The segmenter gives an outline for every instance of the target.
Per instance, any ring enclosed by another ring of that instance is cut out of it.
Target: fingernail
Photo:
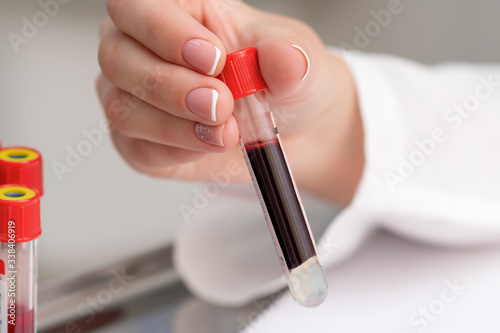
[[[221,55],[221,51],[215,46],[211,43],[207,41],[199,39],[192,39],[184,44],[182,51],[183,56],[185,61],[199,71],[208,75],[212,75],[214,74],[220,59]]]
[[[217,102],[219,95],[216,89],[204,88],[197,88],[189,93],[186,98],[186,104],[189,110],[195,114],[203,118],[213,121],[217,121],[216,110]]]
[[[310,61],[308,56],[306,52],[300,47],[296,45],[290,45],[300,51],[304,57],[306,61],[306,71],[301,80],[301,82],[308,76],[310,69]]]
[[[224,145],[222,137],[225,124],[220,125],[216,126],[212,126],[201,123],[197,123],[195,126],[195,133],[199,139],[203,141],[212,145],[223,147]]]

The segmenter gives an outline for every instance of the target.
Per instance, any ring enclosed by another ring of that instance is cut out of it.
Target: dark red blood
[[[263,142],[257,142],[250,144],[246,144],[245,147],[252,169],[259,187],[279,244],[282,250],[289,271],[299,266],[310,258],[316,255],[314,245],[310,235],[306,218],[295,190],[292,178],[287,165],[285,157],[278,140]]]

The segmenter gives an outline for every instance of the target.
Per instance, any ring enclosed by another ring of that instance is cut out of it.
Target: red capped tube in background
[[[37,238],[41,235],[39,193],[35,190],[22,185],[1,185],[0,190],[0,293],[2,293],[0,308],[0,332],[17,333],[31,333],[36,332],[36,301],[37,279]]]

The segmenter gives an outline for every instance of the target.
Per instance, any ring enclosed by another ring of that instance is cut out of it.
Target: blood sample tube
[[[327,281],[322,267],[318,259],[315,243],[294,181],[284,153],[281,147],[280,137],[267,101],[265,91],[267,87],[259,70],[256,48],[249,48],[228,55],[225,66],[219,78],[229,86],[235,100],[234,115],[238,124],[242,149],[265,216],[284,272],[287,278],[289,289],[296,302],[306,307],[315,307],[322,303],[326,297],[328,289]]]
[[[22,185],[1,185],[0,190],[0,332],[17,333],[32,333],[36,332],[35,312],[36,308],[36,288],[37,264],[36,239],[41,235],[40,214],[40,205],[38,192]]]
[[[42,160],[41,153],[32,148],[20,147],[6,147],[0,150],[0,184],[23,184],[37,191],[42,197],[43,193]]]

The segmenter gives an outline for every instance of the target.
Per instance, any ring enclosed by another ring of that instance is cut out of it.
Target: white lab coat
[[[318,243],[318,249],[332,289],[330,268],[351,256],[375,229],[382,228],[418,241],[452,247],[500,242],[500,64],[448,64],[429,67],[391,56],[379,55],[353,54],[331,50],[345,57],[354,75],[358,93],[365,136],[366,166],[353,202],[338,215],[325,231]],[[229,305],[243,304],[284,287],[286,283],[282,275],[263,223],[251,218],[227,221],[220,213],[202,221],[185,226],[177,239],[175,259],[178,270],[186,283],[195,294],[214,303]],[[273,321],[273,316],[264,316],[260,326],[250,327],[254,332],[277,332],[283,321]],[[287,293],[272,309],[278,318],[281,310],[297,307]],[[289,320],[299,332],[300,321]],[[330,332],[327,326],[322,326],[325,332]]]

